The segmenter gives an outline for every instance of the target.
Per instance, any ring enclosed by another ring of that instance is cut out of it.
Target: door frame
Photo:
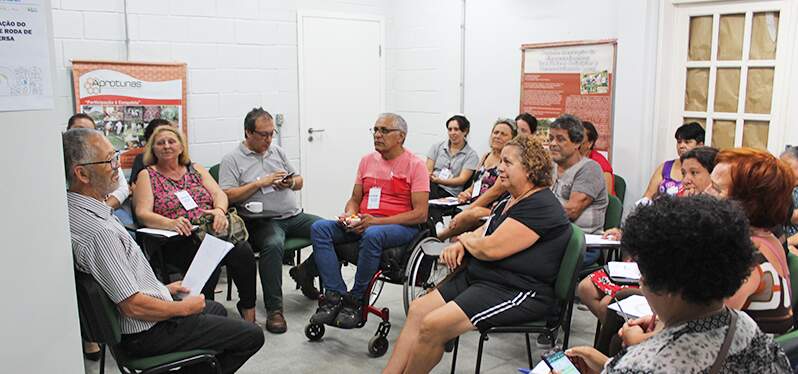
[[[305,18],[322,18],[377,22],[379,25],[379,43],[381,48],[379,59],[379,77],[378,81],[379,101],[379,111],[384,113],[385,109],[386,94],[385,79],[386,70],[385,65],[386,56],[385,35],[385,17],[377,15],[359,14],[346,13],[311,10],[297,10],[297,22],[298,92],[298,107],[299,111],[298,126],[299,133],[298,142],[300,150],[300,167],[303,174],[309,170],[308,165],[308,147],[305,146],[306,128],[303,122],[304,118],[307,118],[306,113],[304,79],[304,55],[303,51],[304,43],[303,27]],[[303,207],[306,200],[305,195],[307,189],[302,188],[300,196]]]
[[[775,61],[780,61],[774,79],[772,108],[770,118],[770,131],[767,148],[772,154],[779,155],[785,144],[789,144],[789,118],[797,111],[789,106],[790,98],[797,93],[792,88],[798,77],[790,63],[797,61],[798,51],[794,44],[798,33],[798,23],[795,15],[798,14],[798,1],[770,0],[753,0],[743,1],[721,0],[667,0],[660,3],[660,13],[658,49],[656,77],[656,88],[654,114],[654,140],[656,160],[663,160],[673,156],[674,143],[672,135],[681,124],[684,101],[685,67],[687,48],[676,48],[687,36],[685,17],[703,12],[702,8],[710,6],[724,8],[730,10],[737,8],[741,12],[748,8],[766,8],[777,6],[781,9],[778,35],[780,44]],[[741,139],[742,126],[738,126],[736,140]],[[706,143],[711,142],[711,131],[707,131]],[[710,81],[709,85],[714,85],[714,81]]]

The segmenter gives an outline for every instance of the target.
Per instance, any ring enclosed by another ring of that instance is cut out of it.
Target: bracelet
[[[223,214],[226,214],[227,213],[226,210],[220,207],[215,207],[213,208],[214,210],[217,209],[221,210]]]
[[[291,181],[290,189],[293,189],[294,188],[296,183],[296,179],[293,177],[292,176]]]

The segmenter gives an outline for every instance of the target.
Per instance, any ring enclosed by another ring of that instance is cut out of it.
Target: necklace
[[[517,198],[511,200],[505,207],[502,212],[502,214],[505,214],[509,209],[509,208],[513,206],[518,202],[522,200],[530,195],[535,192],[539,191],[542,188],[535,186],[533,186],[524,193]]]

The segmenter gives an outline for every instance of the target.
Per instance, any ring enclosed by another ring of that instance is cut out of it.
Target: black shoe
[[[538,348],[549,348],[549,349],[554,347],[554,343],[552,337],[548,334],[546,333],[542,333],[538,335],[536,344]]]
[[[337,292],[331,291],[327,291],[323,299],[319,301],[319,306],[315,314],[311,317],[310,322],[313,323],[317,323],[333,325],[338,315],[342,308],[342,298]]]
[[[299,288],[305,297],[312,300],[318,300],[320,296],[320,291],[315,287],[313,278],[308,276],[299,266],[289,268],[289,274],[292,279],[297,283],[297,288]]]
[[[334,322],[334,325],[343,329],[350,329],[358,327],[362,322],[362,317],[363,305],[361,301],[349,295],[345,295],[343,298],[343,305]]]

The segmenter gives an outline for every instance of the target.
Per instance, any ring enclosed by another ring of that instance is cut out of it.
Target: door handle
[[[308,128],[308,134],[312,134],[318,132],[323,132],[326,130],[324,129],[320,129]]]

